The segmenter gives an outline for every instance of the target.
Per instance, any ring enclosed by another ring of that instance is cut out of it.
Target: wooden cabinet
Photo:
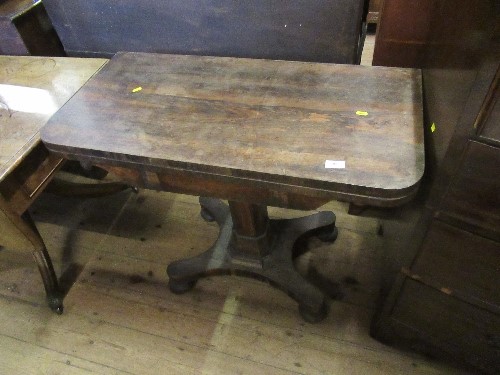
[[[498,357],[500,346],[500,316],[488,310],[478,308],[474,305],[427,286],[421,282],[406,278],[401,288],[400,297],[392,313],[392,319],[400,324],[398,328],[398,334],[400,338],[412,343],[416,347],[426,341],[437,348],[428,350],[434,353],[439,349],[444,349],[448,354],[465,361],[473,366],[484,370],[492,374],[498,374],[500,370],[500,364]],[[411,321],[411,325],[404,324]]]
[[[457,169],[455,176],[450,182],[449,186],[436,215],[443,220],[452,219],[465,224],[469,230],[500,241],[500,151],[499,147],[475,141],[468,141],[462,160]],[[500,127],[500,123],[496,124]]]
[[[500,306],[500,291],[498,287],[500,264],[500,243],[491,240],[460,229],[455,226],[443,222],[439,220],[434,220],[423,242],[420,254],[416,257],[411,269],[410,276],[414,276],[449,295],[454,294],[465,300],[472,301],[478,304],[491,304],[495,306]]]
[[[421,0],[417,1],[397,0],[383,0],[377,31],[373,60],[373,65],[407,67],[423,67],[438,62],[445,63],[437,59],[447,59],[449,64],[456,62],[465,63],[462,53],[470,56],[479,53],[484,46],[480,42],[488,35],[483,35],[485,24],[493,22],[499,5],[495,0],[474,1],[456,0]],[[451,49],[447,47],[445,55],[439,48],[446,46],[455,46]],[[477,61],[468,61],[470,65]]]
[[[426,182],[421,193],[422,204],[416,211],[413,234],[401,245],[413,250],[409,260],[400,265],[399,272],[389,289],[383,291],[383,301],[373,321],[372,335],[387,343],[408,346],[428,353],[445,355],[491,374],[500,374],[500,119],[499,113],[500,43],[500,10],[492,1],[458,1],[444,0],[433,6],[432,12],[422,15],[431,25],[442,25],[441,29],[430,28],[417,58],[403,62],[403,65],[423,68],[426,128]],[[387,65],[397,65],[401,62],[387,54]],[[393,1],[401,8],[408,9],[403,2]],[[392,2],[386,0],[385,7]]]

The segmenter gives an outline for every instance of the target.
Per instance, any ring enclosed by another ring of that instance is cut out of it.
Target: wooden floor
[[[40,277],[29,253],[19,253],[5,248],[0,251],[0,374],[285,374],[460,374],[465,372],[449,364],[386,346],[369,337],[369,324],[374,311],[382,276],[391,260],[404,255],[390,231],[384,230],[382,236],[381,220],[348,216],[346,204],[334,202],[323,207],[336,212],[339,237],[335,243],[326,245],[313,237],[301,245],[311,249],[297,260],[297,268],[331,297],[330,314],[320,324],[309,324],[302,321],[297,311],[296,303],[281,292],[261,282],[239,277],[214,277],[201,280],[191,292],[180,296],[169,293],[165,271],[167,264],[173,260],[197,254],[210,246],[217,236],[217,225],[204,222],[199,215],[199,206],[195,197],[141,190],[138,194],[129,191],[97,199],[63,198],[44,193],[31,210],[67,292],[64,315],[54,315],[46,305]],[[271,216],[281,217],[301,216],[302,212],[270,209]]]
[[[346,214],[346,204],[335,202],[323,207],[337,212],[339,236],[335,243],[326,245],[313,237],[302,245],[312,249],[297,260],[297,267],[332,297],[329,317],[318,325],[302,322],[295,303],[281,292],[261,282],[239,277],[215,277],[201,280],[192,292],[180,296],[169,293],[165,268],[172,260],[199,253],[212,244],[217,234],[216,225],[204,222],[199,215],[199,206],[195,197],[143,190],[137,194],[127,191],[111,196],[93,199],[63,198],[44,193],[31,210],[66,288],[72,285],[66,297],[64,315],[56,316],[46,306],[40,277],[30,255],[2,249],[0,253],[0,374],[308,374],[455,374],[461,372],[452,366],[385,346],[370,337],[369,327],[387,254],[385,236],[380,236],[378,220],[354,217]],[[299,216],[302,212],[270,209],[271,216]]]

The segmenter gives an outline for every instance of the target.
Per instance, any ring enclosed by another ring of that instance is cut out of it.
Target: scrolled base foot
[[[301,316],[306,322],[311,323],[317,323],[325,319],[328,314],[328,305],[324,302],[323,302],[318,310],[314,310],[307,306],[302,304],[299,304],[299,312]]]
[[[183,294],[193,289],[197,282],[197,280],[185,281],[178,281],[171,279],[170,279],[168,283],[169,288],[172,293],[177,294]]]

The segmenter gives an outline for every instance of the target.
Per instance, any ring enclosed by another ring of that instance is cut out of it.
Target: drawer
[[[50,154],[43,144],[39,143],[16,167],[4,180],[0,182],[0,193],[14,212],[21,214],[26,210],[51,179],[56,171],[63,164],[63,159]]]
[[[466,149],[463,161],[447,192],[439,209],[439,214],[459,219],[479,229],[482,234],[492,238],[500,238],[500,148],[473,141],[470,141]]]
[[[412,274],[416,275],[424,281],[441,288],[452,291],[457,291],[459,295],[465,295],[472,298],[467,300],[477,299],[486,303],[495,305],[500,308],[500,244],[498,243],[459,229],[438,221],[434,220],[424,242],[420,253],[412,266]]]
[[[20,186],[30,198],[39,193],[40,188],[45,184],[62,162],[62,159],[49,154],[48,150],[40,142],[30,153],[16,169],[13,173]]]
[[[408,278],[404,283],[400,296],[394,307],[392,318],[401,323],[416,330],[415,337],[404,338],[413,340],[417,339],[436,347],[449,353],[458,360],[463,361],[487,371],[492,374],[500,374],[500,317],[496,315],[461,301],[437,290],[426,286]]]

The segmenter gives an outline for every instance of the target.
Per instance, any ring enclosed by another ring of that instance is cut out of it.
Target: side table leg
[[[43,247],[34,251],[33,252],[33,256],[36,262],[43,281],[46,293],[47,299],[48,304],[52,311],[58,314],[63,314],[63,299],[62,294],[59,289],[57,278],[54,271],[50,257],[45,247]]]
[[[55,273],[52,262],[48,253],[45,245],[31,217],[27,211],[22,215],[22,219],[28,226],[32,233],[29,234],[30,240],[34,246],[32,254],[37,265],[43,281],[46,293],[47,302],[52,311],[58,314],[63,314],[63,296],[60,290],[58,280]]]

